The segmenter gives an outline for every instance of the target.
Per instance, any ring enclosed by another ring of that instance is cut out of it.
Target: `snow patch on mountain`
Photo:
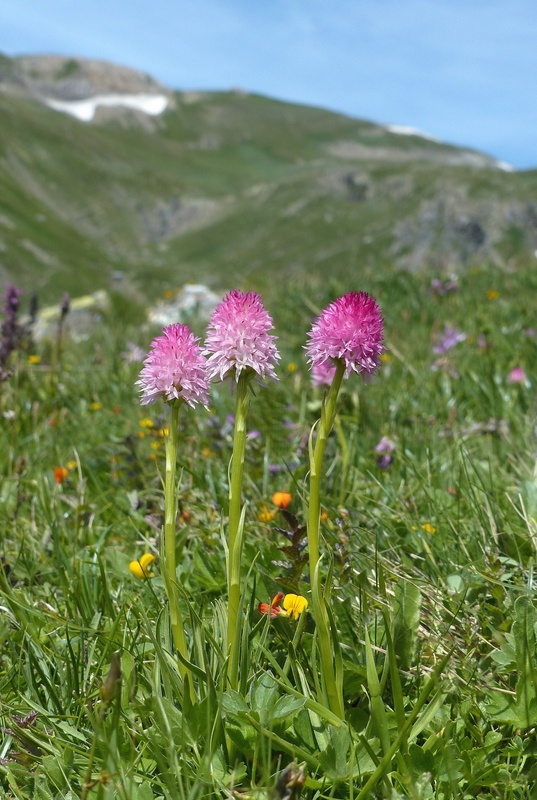
[[[139,111],[153,116],[161,114],[167,107],[169,103],[169,98],[161,94],[103,94],[76,101],[66,101],[49,98],[45,100],[46,104],[54,110],[69,114],[82,121],[89,122],[93,120],[96,110],[99,106],[106,107],[123,107]]]
[[[385,127],[388,132],[399,135],[416,136],[441,145],[442,141],[432,135],[425,133],[414,127],[404,125],[392,124]],[[509,172],[516,172],[515,168],[507,162],[488,158],[488,157],[476,154],[476,161],[475,166],[484,165],[480,162],[486,161],[489,166],[491,165],[502,171]],[[469,151],[468,156],[472,155]]]
[[[416,136],[433,142],[440,143],[440,140],[411,126],[393,124],[386,126],[387,131],[394,134],[401,135]]]

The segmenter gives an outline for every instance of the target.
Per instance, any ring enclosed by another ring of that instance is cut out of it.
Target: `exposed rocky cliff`
[[[30,55],[9,59],[3,58],[0,64],[0,85],[5,89],[25,91],[37,97],[71,101],[86,99],[94,95],[115,93],[120,94],[171,94],[170,90],[148,75],[124,66],[119,66],[106,61],[81,59],[52,55]]]

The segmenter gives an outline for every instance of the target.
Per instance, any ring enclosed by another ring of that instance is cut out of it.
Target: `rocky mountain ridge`
[[[0,86],[4,91],[9,90],[27,93],[41,99],[47,98],[68,101],[82,100],[98,94],[173,94],[169,89],[149,75],[127,67],[117,65],[106,61],[64,57],[55,55],[27,55],[9,59],[4,56],[0,62]]]

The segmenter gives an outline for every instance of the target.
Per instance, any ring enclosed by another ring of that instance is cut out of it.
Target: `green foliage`
[[[400,670],[407,671],[414,660],[420,616],[421,600],[421,594],[418,586],[403,578],[395,586],[395,610],[393,644]]]
[[[127,340],[146,348],[151,334],[142,330],[137,307],[117,297],[110,318],[83,343],[65,342],[58,362],[49,347],[29,345],[13,353],[11,377],[1,384],[0,587],[0,794],[8,799],[61,797],[165,799],[213,797],[340,798],[530,798],[537,776],[537,661],[534,575],[537,535],[535,479],[535,399],[534,272],[482,269],[460,278],[458,291],[441,297],[430,294],[428,277],[397,274],[364,277],[364,287],[379,299],[386,319],[387,357],[372,383],[345,382],[333,435],[328,438],[321,494],[322,587],[332,571],[328,629],[343,679],[344,722],[326,708],[318,675],[318,637],[309,612],[298,621],[259,615],[257,605],[286,590],[312,598],[303,559],[308,432],[320,412],[321,391],[311,388],[302,349],[312,314],[348,287],[335,274],[296,293],[274,284],[264,299],[275,317],[283,356],[278,389],[256,387],[248,423],[262,434],[246,442],[243,604],[237,640],[240,648],[238,689],[227,683],[225,587],[226,566],[221,534],[232,442],[227,418],[235,403],[226,388],[214,387],[211,413],[183,413],[179,422],[178,589],[194,682],[194,700],[185,695],[157,560],[153,579],[142,582],[129,573],[129,563],[148,551],[156,555],[163,518],[164,412],[157,405],[141,409],[133,386],[140,366],[123,360]],[[449,351],[436,371],[429,369],[438,356],[431,350],[446,325],[459,327],[468,336]],[[294,495],[288,512],[261,518],[275,490]],[[394,441],[393,464],[383,470],[374,449],[383,435]],[[512,383],[507,378],[515,365],[524,368],[528,382]],[[54,470],[62,465],[68,471],[57,483]]]

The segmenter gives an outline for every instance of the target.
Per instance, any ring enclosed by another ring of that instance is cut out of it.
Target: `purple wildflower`
[[[388,469],[394,461],[392,455],[396,448],[396,443],[386,436],[383,436],[375,448],[375,452],[379,454],[377,458],[378,466],[382,469]]]
[[[18,289],[11,284],[9,284],[7,288],[4,300],[5,300],[5,305],[3,309],[7,316],[16,315],[18,311],[19,307],[19,297],[22,293],[22,290]]]
[[[430,370],[434,372],[438,371],[442,371],[447,374],[448,374],[453,378],[458,378],[459,374],[456,368],[452,362],[448,357],[442,357],[438,359],[430,366]]]
[[[394,452],[396,448],[396,444],[388,436],[383,436],[375,448],[375,452],[382,453],[386,453],[390,454]]]
[[[5,303],[3,310],[5,314],[5,319],[1,326],[0,335],[0,381],[7,379],[10,374],[9,370],[4,369],[7,365],[11,353],[18,348],[22,335],[22,329],[18,321],[19,301],[19,297],[23,292],[9,283],[4,299]]]
[[[193,408],[198,402],[207,407],[209,402],[206,362],[197,343],[199,339],[195,337],[187,325],[173,324],[163,328],[163,335],[155,338],[151,345],[150,351],[146,358],[136,385],[140,386],[142,394],[141,405],[147,405],[161,398],[165,401],[183,400]]]
[[[444,281],[434,277],[431,281],[430,290],[430,294],[440,296],[444,296],[449,293],[454,292],[458,290],[458,284],[456,278],[451,278]]]
[[[143,349],[134,343],[130,341],[126,343],[126,350],[120,354],[126,363],[130,364],[143,361],[146,355]]]
[[[458,344],[466,339],[467,335],[455,327],[445,326],[443,335],[441,337],[437,345],[433,346],[433,352],[443,355]]]
[[[314,323],[308,335],[310,340],[306,348],[315,381],[315,375],[328,368],[329,363],[343,360],[345,364],[345,378],[353,371],[365,376],[373,374],[379,365],[379,357],[383,350],[383,318],[379,307],[374,298],[364,292],[352,292],[346,294],[332,303],[325,309]]]
[[[268,378],[277,379],[274,368],[280,356],[274,342],[276,337],[268,333],[273,328],[273,320],[264,307],[260,295],[252,291],[245,293],[238,290],[231,290],[213,312],[209,325],[204,354],[209,356],[208,369],[211,379],[217,376],[222,380],[228,376],[237,381],[243,371],[254,373],[262,379]]]

